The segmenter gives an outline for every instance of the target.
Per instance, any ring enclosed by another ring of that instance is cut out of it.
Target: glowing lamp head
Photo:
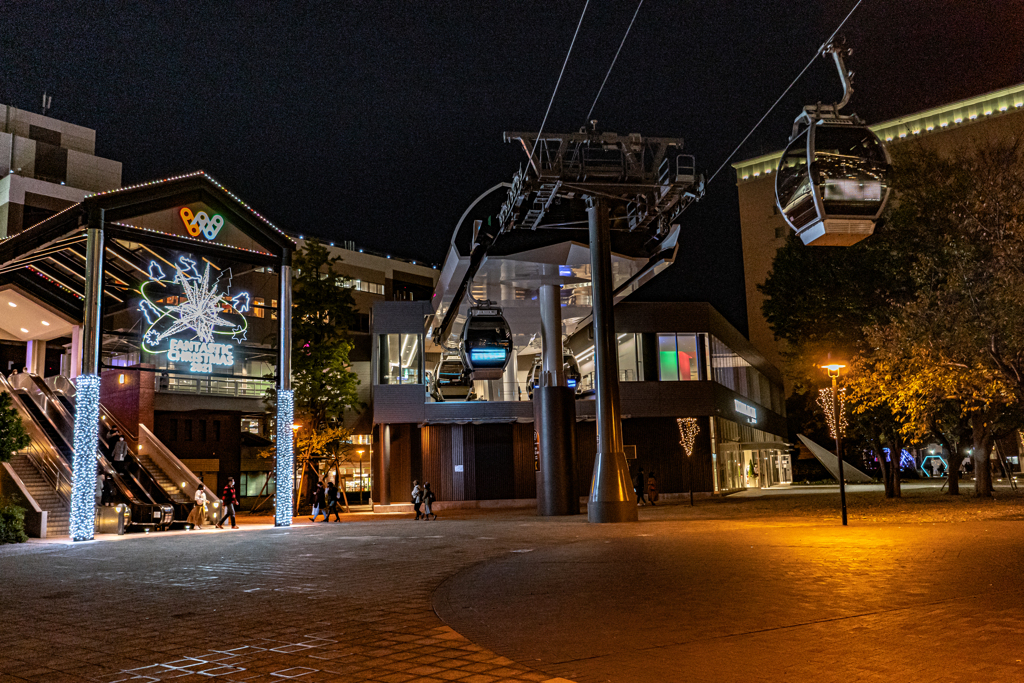
[[[829,377],[838,377],[841,370],[847,367],[848,364],[844,360],[834,359],[830,356],[818,366],[826,371]]]

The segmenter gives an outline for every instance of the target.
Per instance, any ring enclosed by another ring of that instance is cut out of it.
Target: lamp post
[[[841,424],[840,420],[837,382],[840,370],[846,366],[844,362],[830,361],[820,367],[827,371],[832,383],[832,400],[833,422],[836,446],[836,455],[838,462],[838,475],[841,499],[842,519],[842,525],[848,525],[847,507],[845,485],[843,461],[841,446]]]

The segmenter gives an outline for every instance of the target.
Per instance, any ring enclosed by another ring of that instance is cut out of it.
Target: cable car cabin
[[[577,395],[581,393],[582,389],[582,377],[579,365],[574,355],[570,352],[566,351],[563,355],[563,370],[566,381],[566,386],[574,390]],[[531,400],[534,388],[540,386],[541,376],[543,368],[541,355],[537,355],[527,377],[527,389],[528,395]]]
[[[823,120],[807,126],[792,139],[780,162],[776,178],[776,196],[778,207],[788,223],[805,244],[819,246],[849,246],[871,235],[889,196],[889,158],[886,148],[868,127],[845,120],[835,121]]]
[[[431,396],[437,401],[443,402],[448,400],[459,401],[474,400],[473,382],[460,357],[453,354],[445,354],[434,371],[430,389]]]
[[[460,345],[460,354],[472,380],[490,380],[501,379],[504,369],[511,358],[512,350],[512,335],[510,327],[504,318],[500,308],[470,309],[468,318],[463,329],[462,341]]]

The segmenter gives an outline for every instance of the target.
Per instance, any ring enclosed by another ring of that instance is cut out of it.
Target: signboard
[[[757,410],[755,406],[746,403],[737,399],[734,399],[734,408],[737,413],[747,418],[747,422],[751,424],[757,424]]]
[[[238,343],[245,341],[248,323],[242,314],[250,310],[250,298],[248,292],[231,292],[231,269],[219,269],[208,260],[201,272],[196,260],[190,256],[180,256],[175,263],[163,260],[149,262],[148,279],[138,287],[140,296],[139,309],[146,320],[142,346],[144,351],[154,354],[166,353],[170,363],[188,363],[191,372],[210,373],[215,366],[231,368],[235,363],[234,350]],[[173,276],[167,273],[173,267]]]

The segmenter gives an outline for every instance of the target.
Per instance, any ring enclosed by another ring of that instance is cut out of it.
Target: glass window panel
[[[679,367],[675,334],[657,334],[659,366],[659,381],[677,381],[679,378]]]
[[[617,335],[618,355],[618,363],[619,377],[620,381],[640,381],[642,378],[638,362],[637,343],[637,335],[632,333]]]
[[[679,375],[679,379],[684,381],[699,380],[699,366],[697,352],[697,337],[693,334],[679,334],[677,337],[677,359]]]

